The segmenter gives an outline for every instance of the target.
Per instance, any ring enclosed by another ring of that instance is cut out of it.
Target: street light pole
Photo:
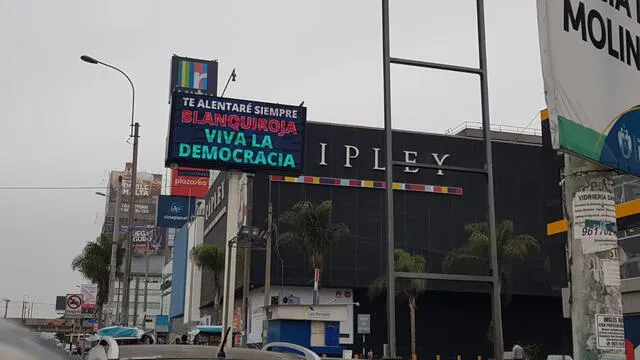
[[[130,289],[131,265],[131,259],[133,244],[135,205],[135,200],[137,176],[138,145],[139,131],[140,124],[134,121],[135,115],[135,87],[130,77],[125,72],[114,66],[97,60],[87,55],[82,55],[81,60],[91,64],[99,64],[115,70],[124,76],[128,81],[131,86],[132,92],[130,135],[134,139],[133,146],[130,193],[128,231],[128,240],[126,245],[125,260],[125,267],[123,283],[122,312],[124,324],[128,324]]]

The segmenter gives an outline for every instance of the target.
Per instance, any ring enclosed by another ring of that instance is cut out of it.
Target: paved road
[[[40,360],[44,359],[51,360],[66,360],[70,359],[67,355],[62,353],[56,349],[54,344],[41,339],[37,334],[33,334],[26,330],[20,328],[4,320],[0,320],[0,352],[3,360]]]

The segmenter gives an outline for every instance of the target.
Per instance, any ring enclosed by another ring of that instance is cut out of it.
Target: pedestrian
[[[367,357],[368,355],[368,360],[373,360],[373,352],[371,348],[368,352]]]
[[[514,360],[524,360],[524,349],[518,344],[520,343],[516,343],[513,347],[512,351],[513,357]]]

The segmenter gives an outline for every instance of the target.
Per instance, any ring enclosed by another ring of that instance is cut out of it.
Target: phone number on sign
[[[582,236],[596,236],[600,235],[605,236],[612,236],[616,235],[616,232],[600,227],[586,227],[586,226],[582,228]]]

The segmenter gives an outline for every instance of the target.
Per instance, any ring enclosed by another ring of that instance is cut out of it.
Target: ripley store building
[[[317,204],[326,200],[333,201],[333,222],[345,222],[351,233],[335,243],[321,276],[321,303],[360,303],[350,307],[351,320],[341,323],[341,344],[357,353],[362,351],[362,339],[354,325],[357,313],[371,315],[371,334],[366,336],[366,347],[380,357],[387,338],[385,296],[369,300],[367,290],[372,281],[386,272],[386,249],[383,130],[378,129],[309,122],[307,128],[305,175],[297,178],[277,176],[256,175],[250,188],[250,216],[253,225],[265,228],[270,193],[275,224],[279,225],[277,218],[299,201],[307,200]],[[560,290],[552,286],[549,275],[543,178],[544,158],[539,134],[494,132],[493,148],[497,220],[513,220],[516,234],[532,234],[538,241],[542,251],[513,266],[510,287],[513,296],[502,312],[505,346],[510,348],[515,342],[543,345],[547,353],[563,354],[570,348],[570,324],[563,317]],[[430,272],[442,272],[443,259],[451,251],[467,244],[466,224],[487,221],[487,185],[485,176],[442,170],[395,167],[394,180],[400,189],[394,191],[395,247],[423,256]],[[489,356],[491,346],[487,338],[491,316],[490,285],[477,283],[435,281],[429,280],[425,294],[418,299],[416,314],[416,332],[418,358],[429,359],[438,354],[443,358]],[[451,136],[400,131],[394,132],[394,159],[439,165],[481,168],[484,164],[484,149],[480,130],[466,127]],[[272,261],[271,288],[272,302],[299,301],[303,303],[310,299],[313,281],[313,268],[298,247],[275,244]],[[253,249],[251,256],[250,296],[248,313],[249,343],[259,341],[262,328],[259,309],[263,304],[265,252]],[[226,230],[210,224],[214,218],[221,219],[220,210],[225,207],[224,181],[218,180],[206,201],[212,219],[205,219],[205,243],[223,244]],[[407,357],[410,352],[409,308],[406,300],[398,298],[396,311],[398,354]],[[242,303],[242,271],[237,272],[237,307]],[[202,307],[212,305],[213,292],[202,291]]]

